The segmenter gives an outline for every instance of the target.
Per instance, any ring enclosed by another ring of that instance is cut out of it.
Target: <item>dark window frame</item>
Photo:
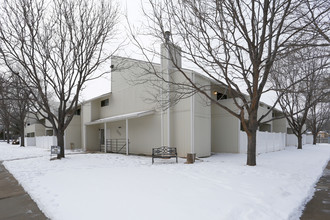
[[[101,107],[104,107],[109,105],[109,99],[105,99],[101,101]]]

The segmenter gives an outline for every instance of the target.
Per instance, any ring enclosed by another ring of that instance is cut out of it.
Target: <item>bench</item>
[[[176,163],[178,163],[177,150],[175,147],[171,147],[164,146],[157,148],[153,148],[152,151],[152,165],[154,162],[154,158],[161,158],[166,159],[174,157],[176,158]]]
[[[53,154],[54,155],[58,156],[60,153],[61,147],[59,146],[51,146],[51,152],[50,156],[51,158]],[[52,158],[49,159],[52,160]]]

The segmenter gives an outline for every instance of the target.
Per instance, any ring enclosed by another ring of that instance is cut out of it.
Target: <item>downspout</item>
[[[126,155],[130,154],[129,153],[129,146],[128,131],[128,120],[126,117]]]
[[[168,60],[167,61],[167,76],[168,86],[167,84],[168,90],[168,101],[167,116],[167,120],[168,128],[167,126],[168,132],[167,130],[168,136],[168,147],[172,146],[171,145],[171,136],[170,119],[170,105],[171,107],[170,98],[170,60]],[[170,58],[170,54],[169,49],[171,48],[168,48],[167,53],[167,55],[168,59]]]
[[[191,97],[191,153],[194,154],[195,152],[195,144],[194,146],[195,142],[194,135],[195,131],[194,126],[195,128],[195,119],[194,121],[195,117],[194,118],[195,114],[195,102],[194,97],[195,97],[194,93]],[[195,83],[195,76],[193,72],[192,73],[192,82]]]
[[[164,118],[163,103],[163,83],[162,81],[161,92],[161,146],[164,146]]]

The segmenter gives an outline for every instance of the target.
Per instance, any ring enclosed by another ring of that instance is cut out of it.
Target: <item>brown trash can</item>
[[[193,164],[195,162],[196,154],[197,153],[187,153],[187,162],[185,163],[189,164]]]

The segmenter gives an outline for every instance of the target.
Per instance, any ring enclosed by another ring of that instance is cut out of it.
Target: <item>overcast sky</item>
[[[141,0],[116,0],[120,8],[120,17],[119,22],[117,26],[118,34],[114,44],[110,47],[117,48],[125,39],[125,43],[121,46],[121,50],[116,53],[116,55],[138,59],[143,59],[143,56],[141,56],[141,52],[131,43],[129,43],[129,34],[127,18],[132,27],[138,28],[141,27],[143,19],[142,12],[141,4],[142,4]],[[85,88],[82,93],[82,101],[87,100],[111,91],[110,84],[111,86],[110,78],[110,74],[107,74],[102,77],[98,79],[91,81],[87,83]],[[111,64],[106,64],[103,68],[109,68]]]
[[[141,31],[143,25],[146,25],[146,22],[142,12],[142,4],[145,9],[147,8],[148,4],[147,5],[148,0],[117,0],[120,8],[120,19],[117,27],[118,33],[118,38],[112,47],[116,47],[118,45],[126,39],[125,44],[121,46],[121,50],[116,53],[116,55],[138,59],[144,59],[143,55],[141,55],[141,51],[129,42],[129,38],[128,21],[132,28]],[[88,83],[82,93],[82,101],[90,99],[111,91],[110,73],[100,78],[92,81]],[[261,101],[266,103],[270,105],[274,102],[276,97],[275,93],[270,93],[262,95]],[[146,36],[142,36],[138,39],[140,39],[143,44],[149,46],[154,46],[156,49],[161,47],[159,45],[149,45],[154,41]],[[188,64],[183,61],[183,67],[190,68]],[[109,70],[110,64],[104,66]],[[159,62],[158,59],[154,61]]]

